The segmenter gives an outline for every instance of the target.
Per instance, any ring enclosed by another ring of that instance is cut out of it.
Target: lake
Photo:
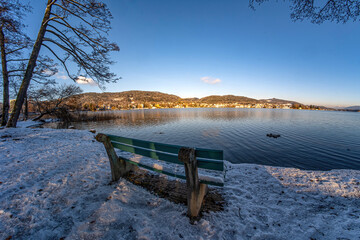
[[[267,109],[205,108],[201,109],[194,108],[190,109],[157,109],[117,111],[119,118],[113,120],[93,122],[72,123],[77,129],[94,129],[98,132],[108,133],[133,138],[164,143],[203,148],[220,149],[224,151],[224,158],[233,163],[254,163],[275,166],[292,167],[313,170],[350,169],[360,170],[360,113],[354,112],[322,111]],[[269,133],[281,135],[277,138],[266,137]]]

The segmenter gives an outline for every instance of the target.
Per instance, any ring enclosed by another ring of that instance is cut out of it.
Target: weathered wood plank
[[[137,154],[155,159],[177,164],[182,164],[180,165],[184,164],[178,160],[178,156],[174,154],[171,154],[163,152],[158,152],[154,150],[150,149],[146,149],[138,147],[126,145],[122,143],[111,141],[112,145],[116,148],[125,151]],[[197,163],[199,168],[212,170],[219,171],[223,171],[224,169],[224,165],[223,161],[210,160],[206,159],[198,159]]]
[[[107,135],[103,134],[99,133],[101,134],[97,134],[96,139],[98,141],[102,143],[103,143],[109,159],[111,169],[112,181],[116,181],[121,177],[128,173],[129,171],[134,170],[132,167],[123,160],[118,158],[118,157],[111,143],[110,139]]]
[[[160,170],[149,166],[141,163],[135,162],[125,158],[120,157],[120,158],[129,163],[148,170],[155,171],[159,173],[164,174],[169,176],[178,178],[186,180],[186,176],[184,175],[178,174],[164,170]],[[209,185],[218,186],[222,187],[224,184],[220,182],[216,182],[204,180],[200,180],[200,183],[209,184]]]
[[[184,164],[186,176],[187,191],[187,195],[188,215],[190,219],[194,220],[198,218],[202,205],[203,200],[206,194],[208,189],[206,184],[201,184],[199,180],[198,174],[197,161],[195,154],[195,149],[191,148],[181,148],[178,155],[179,161],[183,162]]]
[[[147,141],[123,137],[112,135],[107,134],[112,141],[113,141],[130,145],[137,147],[145,148],[169,153],[178,154],[179,150],[184,146],[171,145],[169,144],[159,143]],[[223,160],[223,151],[221,150],[206,149],[200,148],[196,148],[195,156],[198,158],[204,158],[218,160]]]

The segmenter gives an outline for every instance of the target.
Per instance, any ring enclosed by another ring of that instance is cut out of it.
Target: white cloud
[[[222,79],[209,77],[205,76],[207,77],[202,77],[201,80],[202,81],[205,83],[210,84],[216,84],[221,82],[221,80]]]
[[[44,69],[41,73],[50,77],[55,77],[61,79],[63,79],[59,72],[56,71],[58,70],[53,70],[46,68],[48,69]],[[61,75],[63,75],[62,73]]]
[[[60,79],[65,80],[69,78],[65,75],[61,74],[59,74],[59,73],[54,76],[58,79]]]
[[[48,75],[52,75],[55,73],[49,69],[46,69],[41,72]]]
[[[76,80],[77,83],[82,85],[86,85],[97,86],[98,84],[91,78],[87,78],[83,76],[79,76]]]
[[[46,69],[41,72],[47,75],[55,77],[55,78],[64,80],[68,79],[68,75],[67,77],[63,72],[59,71],[61,72],[51,71],[50,69]]]

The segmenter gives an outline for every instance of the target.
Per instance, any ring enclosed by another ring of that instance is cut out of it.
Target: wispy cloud
[[[97,86],[98,84],[91,78],[87,78],[83,76],[79,76],[76,80],[77,83],[79,84],[86,85]]]
[[[65,80],[69,78],[65,75],[60,73],[58,73],[54,76],[58,79],[60,79]]]
[[[68,79],[68,76],[63,73],[65,72],[59,71],[59,72],[56,70],[46,69],[41,72],[46,75],[55,77],[56,79],[60,79],[64,80]]]
[[[40,72],[44,75],[49,76],[47,77],[57,76],[59,74],[57,70],[58,69],[51,69],[47,68],[43,70]]]
[[[202,76],[201,81],[208,84],[213,84],[211,85],[216,84],[217,84],[221,82],[221,79],[217,78],[214,78],[206,76],[207,77],[203,77]]]

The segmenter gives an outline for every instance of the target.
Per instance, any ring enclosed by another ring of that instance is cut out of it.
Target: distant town
[[[273,98],[269,99],[261,99],[259,100],[242,96],[228,95],[221,96],[217,95],[208,96],[203,98],[182,98],[178,96],[159,92],[149,91],[126,91],[122,92],[94,93],[84,93],[71,96],[63,100],[61,105],[66,107],[69,111],[94,111],[117,110],[144,109],[178,108],[256,108],[279,109],[293,109],[316,110],[335,110],[360,112],[360,107],[356,106],[342,109],[335,109],[322,106],[312,105],[308,105],[293,101]],[[37,106],[40,105],[30,98],[28,100],[28,108],[29,112],[37,112]],[[14,100],[12,100],[10,105],[12,106]],[[56,100],[49,100],[49,103]]]
[[[270,99],[261,99],[259,100],[242,96],[226,95],[222,96],[214,95],[201,98],[181,98],[178,96],[159,92],[145,91],[124,91],[126,92],[110,93],[85,93],[70,97],[66,102],[69,107],[73,110],[88,110],[92,111],[111,110],[147,109],[172,108],[257,108],[280,109],[295,109],[318,110],[338,110],[321,106],[311,105],[306,105],[295,101],[278,99],[274,98]]]

